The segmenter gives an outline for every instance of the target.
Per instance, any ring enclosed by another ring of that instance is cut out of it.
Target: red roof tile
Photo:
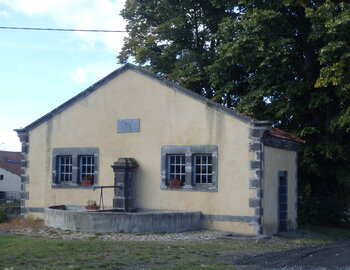
[[[268,135],[269,135],[276,138],[283,139],[300,143],[304,144],[306,141],[296,136],[292,135],[291,134],[284,131],[280,129],[273,127],[272,129],[268,131]]]
[[[0,168],[1,168],[19,176],[21,175],[21,154],[20,152],[0,151]]]

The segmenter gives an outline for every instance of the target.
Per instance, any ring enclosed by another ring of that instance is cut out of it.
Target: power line
[[[74,32],[90,32],[115,33],[126,33],[131,31],[123,30],[113,30],[93,29],[81,29],[61,28],[51,28],[31,27],[20,27],[4,26],[0,26],[0,29],[15,30],[26,30],[45,31],[55,31]]]
[[[32,27],[24,27],[4,26],[0,26],[0,30],[19,30],[42,31],[50,31],[73,32],[85,32],[108,33],[128,33],[133,32],[142,34],[143,33],[153,33],[150,31],[144,31],[122,30],[117,30],[95,29],[84,29],[62,28],[54,28]],[[290,35],[294,36],[301,35],[308,35],[312,34],[321,35],[350,35],[350,32],[325,33],[316,33],[318,32],[305,33],[299,32],[295,33],[279,32],[281,33],[273,32],[237,32],[233,35],[259,35],[263,34],[274,35]],[[182,29],[172,29],[168,31],[154,31],[154,33],[171,33]]]

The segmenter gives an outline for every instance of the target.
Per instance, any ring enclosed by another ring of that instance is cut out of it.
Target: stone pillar
[[[25,203],[25,201],[29,199],[29,192],[26,191],[26,186],[29,182],[29,177],[27,174],[27,169],[29,165],[27,158],[28,157],[29,147],[29,140],[28,131],[24,129],[16,129],[17,134],[20,140],[22,148],[21,149],[21,182],[20,203],[20,210],[21,214],[20,215],[21,217],[25,217],[28,213]]]
[[[114,185],[116,186],[114,189],[113,208],[123,211],[136,211],[136,168],[139,166],[134,158],[119,158],[112,166],[114,173]]]
[[[249,207],[254,208],[255,216],[254,220],[252,224],[255,228],[255,233],[259,234],[263,234],[263,226],[262,222],[263,210],[262,204],[263,192],[263,186],[264,178],[263,163],[264,157],[263,138],[265,134],[268,130],[272,129],[272,122],[268,121],[255,121],[252,128],[250,129],[249,136],[251,140],[249,144],[249,152],[254,152],[254,157],[249,163],[249,168],[252,172],[253,177],[249,179],[249,188],[256,191],[252,193],[249,199]]]

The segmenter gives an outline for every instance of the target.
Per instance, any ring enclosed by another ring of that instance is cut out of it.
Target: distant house
[[[218,104],[133,65],[126,64],[57,108],[22,129],[16,130],[22,143],[23,166],[22,171],[22,213],[43,217],[45,208],[54,205],[85,205],[87,200],[99,200],[99,192],[92,189],[96,186],[109,186],[114,184],[114,175],[111,165],[121,157],[134,158],[138,164],[136,206],[140,209],[175,210],[193,210],[201,212],[203,228],[243,233],[257,233],[272,234],[282,231],[296,228],[297,212],[297,151],[304,142],[300,139],[274,127],[270,121],[260,121]],[[112,207],[113,190],[107,189],[104,195],[104,202]],[[92,186],[83,185],[83,178],[91,178]]]
[[[3,199],[16,200],[20,199],[21,183],[21,153],[19,152],[0,151],[0,191],[2,195]]]

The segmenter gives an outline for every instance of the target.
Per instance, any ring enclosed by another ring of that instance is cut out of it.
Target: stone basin
[[[106,211],[87,211],[84,206],[70,205],[58,205],[45,208],[45,225],[51,227],[67,230],[90,232],[108,232],[131,233],[143,232],[160,233],[182,232],[201,229],[201,213],[197,211],[153,210],[138,210],[134,212],[116,212],[111,209],[106,209]]]

